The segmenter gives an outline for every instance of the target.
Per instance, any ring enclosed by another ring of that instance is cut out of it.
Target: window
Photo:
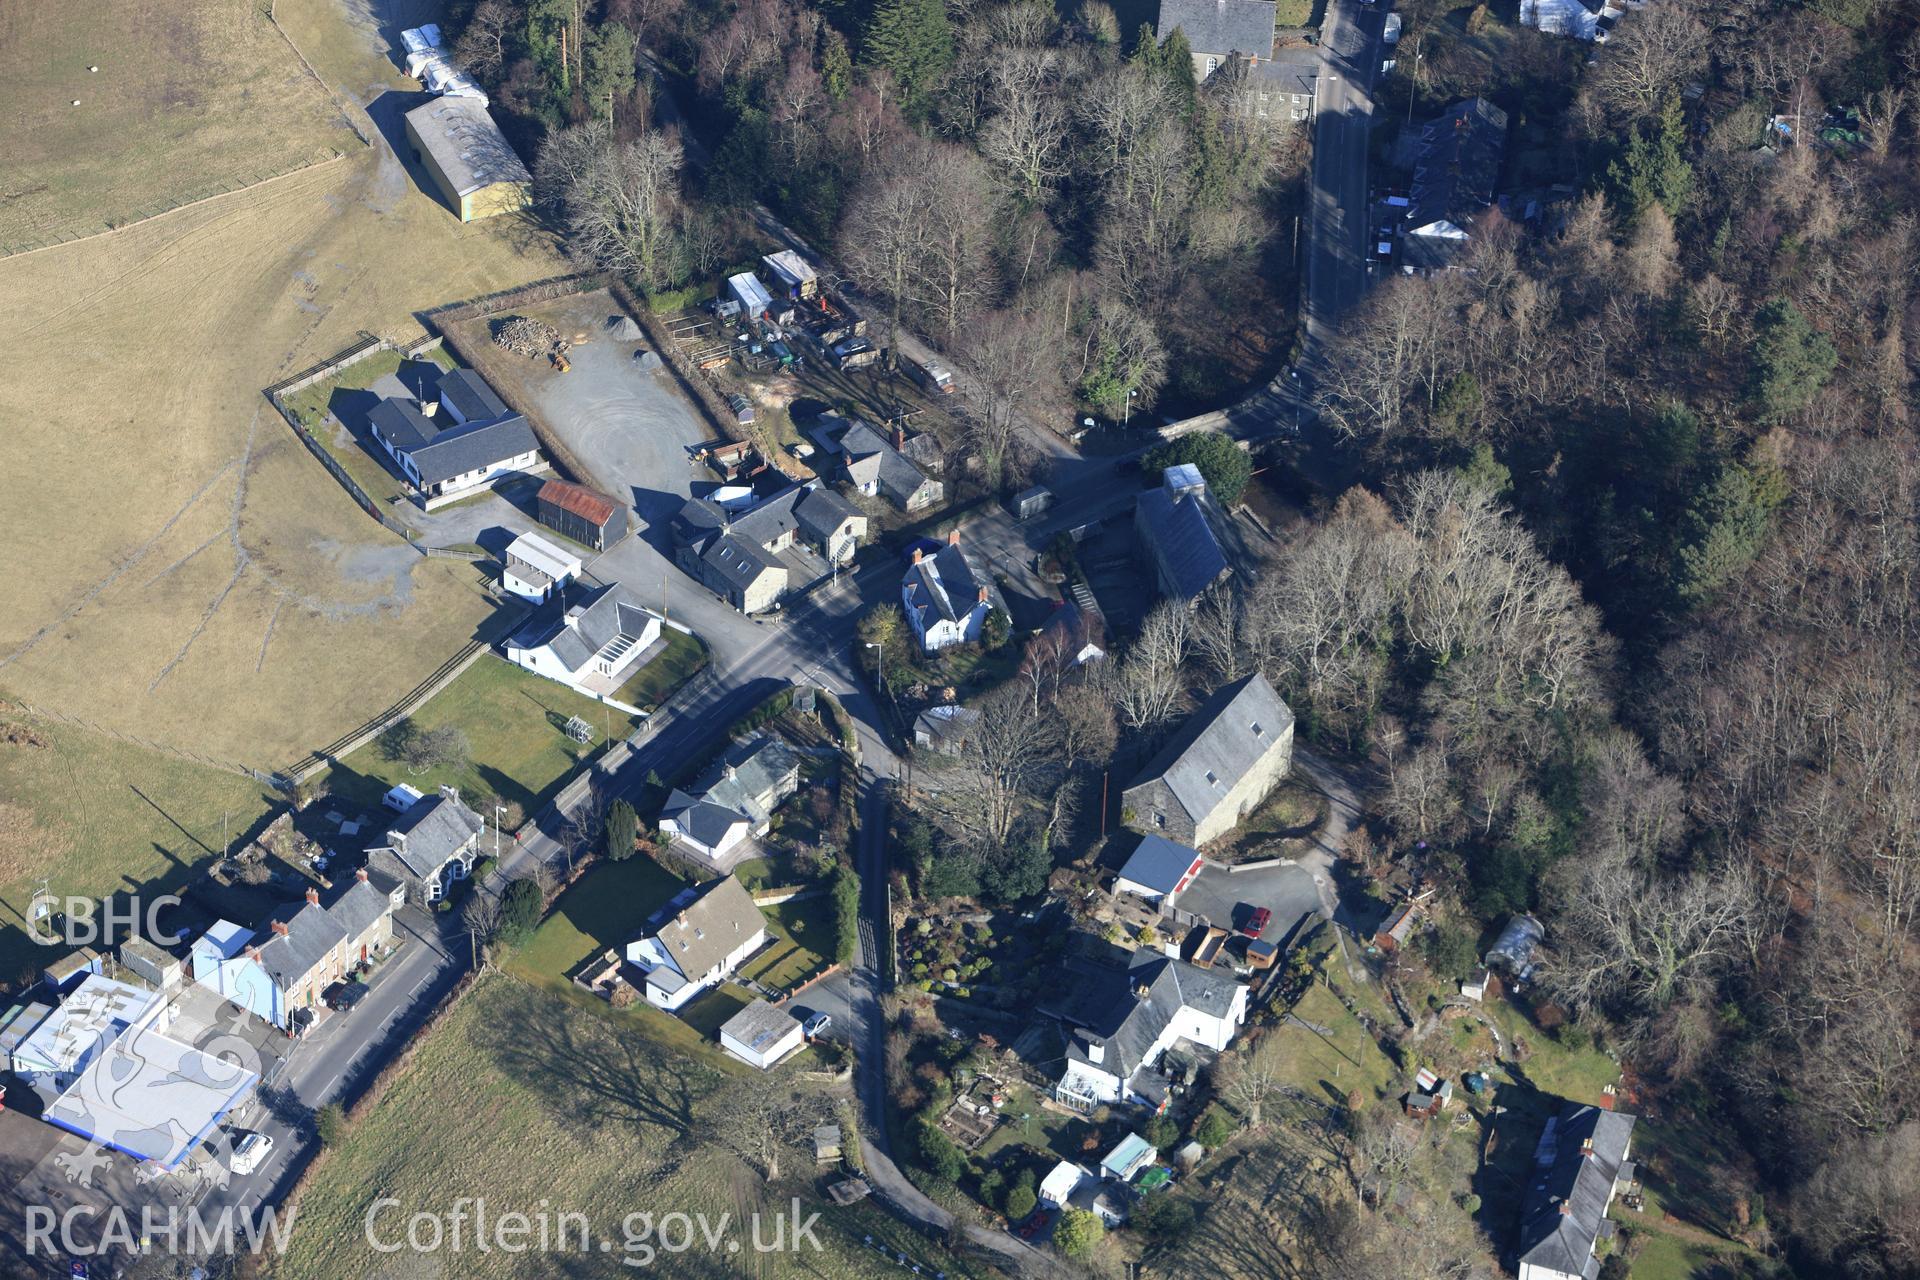
[[[1219,780],[1216,774],[1209,769],[1206,774],[1207,781],[1211,785],[1218,785]]]
[[[1263,728],[1259,722],[1256,721],[1251,723],[1250,728],[1252,733],[1255,737],[1259,737],[1263,736],[1264,732]]]
[[[1157,810],[1154,814],[1154,822],[1157,827],[1164,828],[1166,825],[1165,815]]]
[[[1205,66],[1206,75],[1210,75],[1216,71],[1219,65],[1219,59],[1215,56],[1210,55],[1206,57]]]

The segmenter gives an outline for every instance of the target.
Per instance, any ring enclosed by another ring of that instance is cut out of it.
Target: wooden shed
[[[627,512],[625,507],[606,495],[581,485],[559,480],[548,480],[539,491],[536,500],[536,516],[541,524],[597,551],[603,551],[626,535],[627,528]]]

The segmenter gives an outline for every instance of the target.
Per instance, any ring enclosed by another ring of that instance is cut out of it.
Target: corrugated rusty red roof
[[[596,525],[605,525],[619,507],[614,500],[598,492],[580,485],[555,479],[547,481],[538,494],[538,501],[551,504],[581,517]]]

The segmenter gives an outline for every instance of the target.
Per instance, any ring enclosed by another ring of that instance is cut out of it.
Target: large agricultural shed
[[[529,202],[531,175],[479,100],[462,96],[439,96],[405,114],[406,131],[414,153],[463,223],[521,209]]]

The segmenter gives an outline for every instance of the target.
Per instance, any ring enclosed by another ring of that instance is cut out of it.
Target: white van
[[[246,1176],[261,1167],[273,1150],[274,1144],[272,1138],[264,1133],[253,1131],[245,1134],[233,1147],[230,1165],[232,1173],[237,1176]]]

